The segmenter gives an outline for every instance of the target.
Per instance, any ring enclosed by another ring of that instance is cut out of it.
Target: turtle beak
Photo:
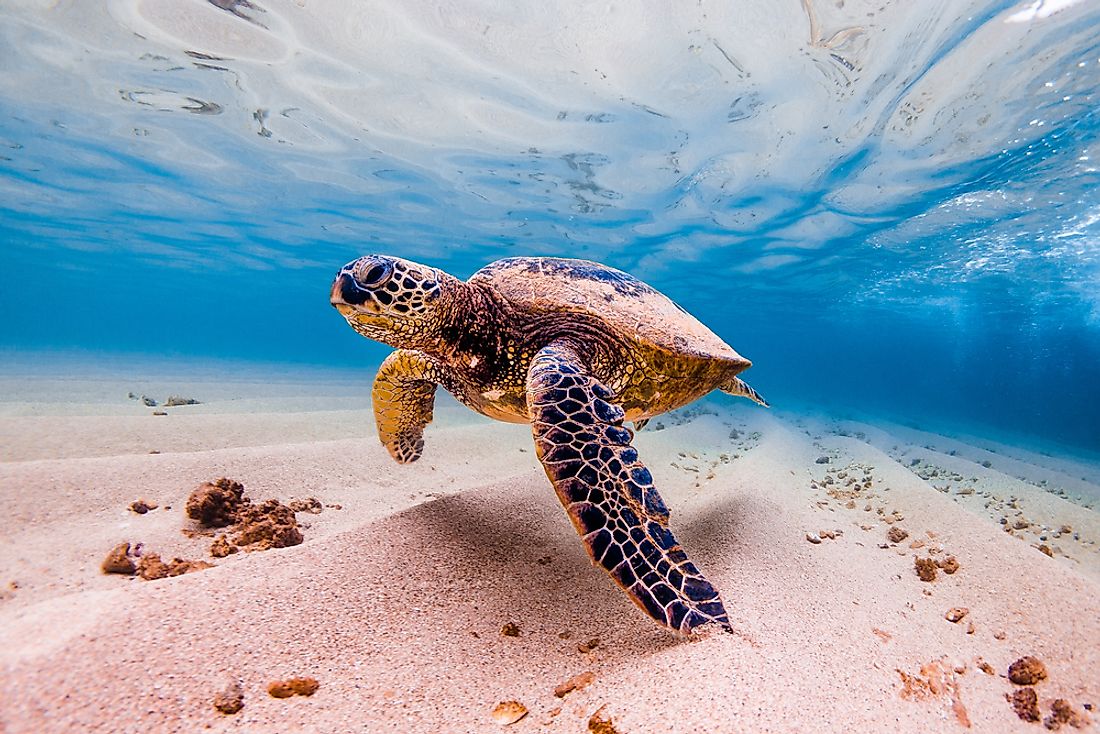
[[[330,303],[343,315],[347,315],[354,310],[353,305],[362,304],[368,297],[366,293],[357,287],[354,279],[347,273],[342,272],[335,279],[332,286],[330,296]]]

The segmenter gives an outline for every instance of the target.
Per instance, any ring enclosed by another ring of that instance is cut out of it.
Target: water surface
[[[327,287],[337,266],[365,252],[383,251],[436,264],[464,277],[497,257],[533,254],[586,257],[629,270],[672,296],[755,362],[749,380],[778,406],[823,403],[837,409],[1100,450],[1100,201],[1096,161],[1100,75],[1100,4],[1086,1],[866,3],[852,0],[671,4],[566,3],[537,7],[488,2],[411,3],[334,0],[110,0],[98,3],[15,0],[0,7],[0,169],[0,344],[8,351],[71,350],[372,367],[386,352],[354,335],[327,305]]]

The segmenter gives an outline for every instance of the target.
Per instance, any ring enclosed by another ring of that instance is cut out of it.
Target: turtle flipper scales
[[[409,463],[420,458],[424,446],[423,431],[433,418],[434,397],[439,375],[436,364],[420,352],[402,349],[394,351],[383,362],[375,378],[372,393],[372,401],[379,438],[396,461],[400,463]]]
[[[745,382],[737,377],[731,377],[723,384],[718,388],[722,391],[730,395],[748,398],[764,407],[770,407],[770,404],[755,390]]]
[[[528,371],[527,398],[537,455],[569,516],[595,562],[604,568],[623,588],[634,602],[656,621],[684,634],[711,622],[730,630],[729,620],[718,592],[691,562],[668,528],[668,511],[653,486],[652,477],[630,444],[633,433],[622,425],[624,410],[611,402],[612,392],[587,372],[583,362],[571,345],[559,341],[542,348],[533,360]]]

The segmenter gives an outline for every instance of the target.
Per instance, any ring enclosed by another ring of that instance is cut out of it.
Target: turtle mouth
[[[341,272],[333,282],[330,292],[330,303],[339,310],[341,306],[353,306],[362,304],[371,299],[368,291],[360,286],[348,273]]]
[[[343,318],[354,326],[359,325],[385,329],[390,326],[391,320],[386,315],[368,312],[356,306],[344,303],[333,303],[333,305]]]

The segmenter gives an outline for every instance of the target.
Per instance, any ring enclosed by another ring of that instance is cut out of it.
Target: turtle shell
[[[579,313],[604,323],[610,332],[633,340],[641,346],[647,345],[673,353],[737,363],[744,369],[751,364],[702,323],[666,296],[630,274],[593,261],[542,257],[517,257],[499,260],[486,266],[470,277],[468,283],[486,287],[520,311],[536,316],[549,313]]]

